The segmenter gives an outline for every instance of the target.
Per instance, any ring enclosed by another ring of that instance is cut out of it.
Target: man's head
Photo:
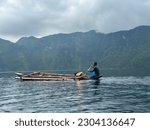
[[[95,63],[92,65],[97,66],[97,62],[93,62]]]

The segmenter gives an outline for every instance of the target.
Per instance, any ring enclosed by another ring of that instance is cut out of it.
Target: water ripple
[[[104,77],[100,82],[90,81],[83,81],[59,82],[54,81],[50,82],[46,81],[41,82],[39,81],[20,82],[20,81],[14,79],[14,77],[6,77],[4,78],[0,78],[0,87],[1,85],[0,91],[1,95],[0,96],[0,112],[30,112],[34,113],[54,112],[60,113],[58,112],[150,112],[150,77]]]

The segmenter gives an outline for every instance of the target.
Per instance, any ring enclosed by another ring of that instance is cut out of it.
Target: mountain
[[[7,66],[9,68],[10,67],[8,63],[6,62],[8,62],[7,59],[9,60],[10,57],[8,56],[12,53],[13,53],[14,44],[12,42],[2,39],[0,39],[0,71],[4,71],[7,70]]]
[[[51,35],[40,38],[32,37],[34,36],[28,37],[24,37],[20,39],[15,43],[10,42],[2,39],[0,39],[0,71],[25,71],[32,70],[30,71],[49,70],[86,70],[89,65],[94,61],[98,62],[100,69],[103,75],[140,75],[149,75],[150,69],[150,26],[140,26],[133,29],[129,30],[120,31],[112,33],[105,34],[97,32],[93,30],[86,32],[78,32],[67,34],[59,34]]]

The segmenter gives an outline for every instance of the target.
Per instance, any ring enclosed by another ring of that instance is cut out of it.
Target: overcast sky
[[[121,30],[127,30],[135,27],[141,25],[150,25],[150,0],[0,0],[0,38],[7,39],[13,41],[15,41],[22,37],[27,36],[33,36],[40,37],[53,34],[60,33],[67,33],[79,31],[85,32],[93,29],[99,32],[106,33],[113,32]]]

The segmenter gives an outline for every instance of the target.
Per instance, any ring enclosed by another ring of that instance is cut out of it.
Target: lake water
[[[100,82],[90,81],[26,81],[22,82],[15,79],[14,75],[10,76],[0,76],[0,112],[17,112],[45,113],[54,112],[58,113],[62,112],[69,113],[75,113],[96,112],[100,113],[113,112],[138,112],[136,113],[150,112],[150,77],[103,77]]]

